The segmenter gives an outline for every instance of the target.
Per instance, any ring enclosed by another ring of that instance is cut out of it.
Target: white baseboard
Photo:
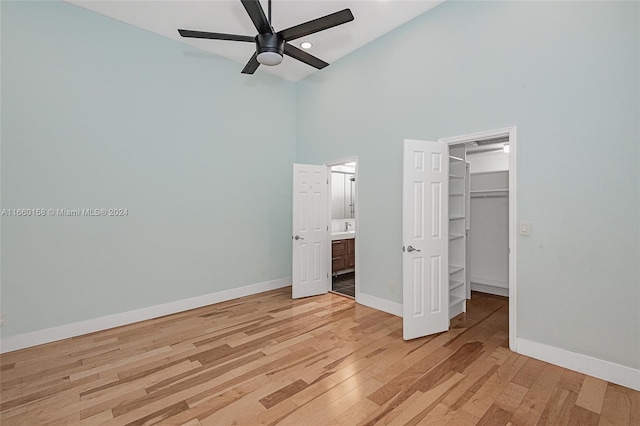
[[[364,293],[356,293],[356,302],[363,305],[395,315],[401,317],[402,317],[403,313],[403,308],[402,304],[397,303],[393,302],[383,299],[372,296]]]
[[[555,347],[519,338],[516,338],[516,352],[521,354],[604,380],[639,391],[640,391],[640,370],[569,351]]]
[[[505,288],[488,285],[478,283],[471,281],[471,290],[500,296],[509,297],[509,289]]]
[[[284,287],[291,285],[291,277],[269,281],[217,292],[182,300],[107,316],[17,335],[0,338],[0,353],[4,353],[65,339],[159,317],[189,310],[246,296]]]
[[[508,281],[501,280],[489,278],[475,276],[471,276],[469,280],[473,283],[480,284],[488,286],[498,287],[508,289],[509,285]]]

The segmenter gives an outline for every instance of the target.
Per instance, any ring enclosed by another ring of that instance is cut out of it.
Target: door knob
[[[407,249],[408,252],[412,252],[415,251],[420,252],[421,250],[413,248],[410,244]]]
[[[304,240],[304,238],[297,235],[293,238],[296,240]]]

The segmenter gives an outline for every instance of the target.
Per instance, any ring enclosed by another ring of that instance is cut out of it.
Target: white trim
[[[517,338],[518,353],[524,355],[550,363],[604,380],[639,391],[640,391],[640,370],[606,361],[589,356],[554,347],[520,338]]]
[[[509,157],[509,246],[510,250],[509,255],[509,346],[512,351],[517,352],[517,250],[517,239],[518,231],[517,222],[518,218],[517,213],[517,130],[516,126],[512,126],[498,129],[439,139],[439,142],[446,143],[449,145],[462,143],[485,139],[490,139],[503,136],[508,136],[510,148]]]
[[[478,283],[478,282],[471,280],[471,290],[473,291],[490,294],[499,296],[508,297],[508,288],[500,286],[496,286]]]
[[[355,239],[360,233],[359,206],[359,170],[360,166],[358,156],[352,156],[332,161],[329,161],[323,164],[327,166],[329,181],[329,188],[328,192],[329,196],[327,213],[328,217],[328,223],[332,224],[331,205],[331,167],[334,166],[350,162],[355,162],[355,185],[356,189],[355,210],[355,216],[354,218],[356,226]],[[360,299],[362,294],[360,291],[360,283],[359,279],[360,273],[355,273],[355,300],[357,303],[361,303]],[[359,245],[356,240],[355,249],[355,271],[361,271],[360,266]],[[332,275],[331,248],[329,248],[329,254],[328,256],[330,276]],[[330,291],[332,286],[332,277],[331,278],[328,291]],[[331,229],[330,231],[329,240],[331,240]]]
[[[403,304],[394,302],[379,298],[363,293],[355,294],[360,297],[357,299],[357,303],[400,317],[402,317],[403,313]]]
[[[507,293],[503,295],[508,297],[508,281],[499,280],[490,278],[487,278],[471,275],[471,280],[470,278],[472,284],[479,284],[483,286],[496,287],[500,289],[504,289]]]
[[[291,277],[279,279],[245,286],[163,304],[74,323],[2,338],[0,340],[0,353],[4,353],[91,333],[177,313],[213,304],[284,287],[291,285]]]

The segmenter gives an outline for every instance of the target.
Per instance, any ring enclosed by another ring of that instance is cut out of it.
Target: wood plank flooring
[[[402,340],[402,319],[354,303],[351,299],[331,294],[293,301],[286,288],[135,324],[1,355],[0,423],[4,426],[49,424],[62,425],[140,425],[153,424],[182,425],[522,425],[640,425],[640,392],[512,353],[508,348],[508,301],[504,298],[474,293],[467,313],[454,318],[450,332],[406,342]]]

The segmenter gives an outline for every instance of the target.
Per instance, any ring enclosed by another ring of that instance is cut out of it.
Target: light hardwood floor
[[[400,318],[359,305],[349,299],[332,294],[292,301],[289,287],[191,311],[2,355],[0,420],[1,426],[49,424],[92,424],[245,425],[268,424],[295,425],[409,425],[424,424],[535,425],[640,425],[640,393],[594,378],[510,352],[508,348],[508,299],[474,293],[467,313],[455,318],[449,332],[404,343]]]

